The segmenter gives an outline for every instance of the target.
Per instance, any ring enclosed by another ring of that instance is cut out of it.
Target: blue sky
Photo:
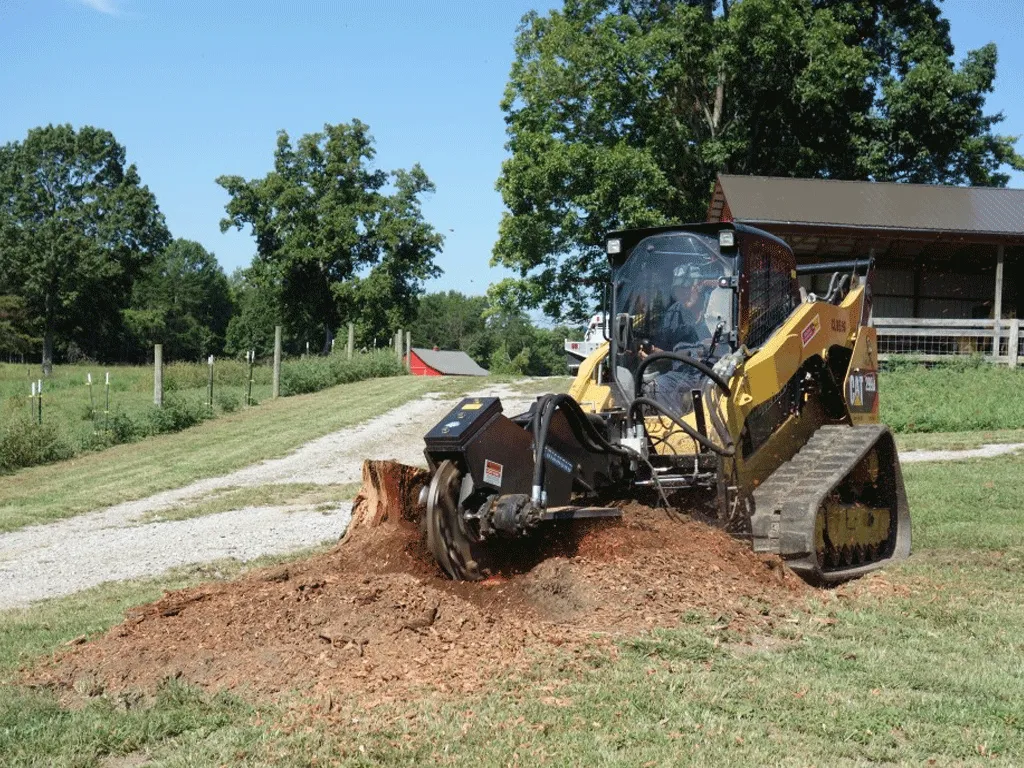
[[[519,18],[531,8],[544,11],[557,2],[464,0],[275,2],[138,0],[0,0],[0,142],[21,139],[29,128],[48,123],[92,124],[112,130],[155,194],[174,235],[196,240],[215,253],[227,272],[249,263],[255,247],[248,233],[218,231],[227,196],[213,181],[219,174],[264,175],[270,168],[277,129],[286,129],[293,137],[357,117],[369,124],[376,141],[378,167],[389,169],[421,163],[438,188],[425,204],[426,217],[447,237],[440,264],[446,273],[427,287],[481,293],[504,273],[488,266],[503,205],[494,187],[505,152],[504,122],[498,105],[513,57],[512,44]],[[959,59],[968,50],[994,40],[1000,52],[999,78],[988,111],[1004,111],[1003,133],[1024,134],[1024,26],[1019,0],[945,0]],[[1024,174],[1015,174],[1011,186],[1024,187]]]

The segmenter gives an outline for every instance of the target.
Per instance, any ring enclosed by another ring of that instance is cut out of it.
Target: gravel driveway
[[[424,465],[422,436],[460,400],[429,396],[410,402],[358,426],[341,430],[309,442],[283,458],[265,461],[219,477],[205,479],[180,488],[53,523],[30,527],[0,536],[0,609],[23,606],[38,600],[65,595],[106,582],[156,575],[175,567],[227,558],[248,561],[263,555],[281,554],[338,539],[350,520],[351,504],[347,502],[325,511],[323,505],[251,507],[184,520],[141,522],[152,514],[198,500],[218,489],[282,483],[342,484],[360,481],[363,459],[392,459],[414,465]],[[501,396],[506,415],[526,410],[535,397],[522,395],[508,385],[472,392],[474,396]]]
[[[974,449],[952,450],[921,450],[903,451],[899,453],[901,463],[946,461],[981,458],[992,458],[1015,453],[1024,448],[1024,444],[1018,443],[1014,444],[988,444]]]

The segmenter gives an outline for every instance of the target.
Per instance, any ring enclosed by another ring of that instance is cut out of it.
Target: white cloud
[[[94,10],[105,14],[116,15],[119,11],[115,0],[79,0],[80,3]]]

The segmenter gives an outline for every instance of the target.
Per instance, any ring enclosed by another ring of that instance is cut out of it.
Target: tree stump
[[[418,498],[421,488],[429,482],[429,474],[425,470],[386,460],[365,460],[362,466],[362,486],[354,500],[350,524],[341,540],[343,544],[369,531],[383,526],[390,527],[404,523],[418,523],[422,510],[418,509]]]

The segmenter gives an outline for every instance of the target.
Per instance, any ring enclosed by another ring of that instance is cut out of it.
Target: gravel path
[[[975,449],[953,450],[916,450],[900,452],[899,456],[902,463],[947,461],[980,458],[991,458],[1015,453],[1024,448],[1024,443],[1015,443],[1011,444],[987,444]]]
[[[413,465],[424,465],[422,436],[459,400],[428,397],[408,403],[360,425],[313,440],[285,457],[261,462],[223,476],[201,480],[187,486],[64,520],[0,535],[0,609],[23,606],[42,599],[69,594],[104,582],[156,575],[174,567],[226,558],[248,561],[262,555],[279,554],[337,539],[346,528],[352,511],[349,502],[324,512],[322,505],[253,507],[184,520],[139,523],[145,516],[195,501],[219,489],[281,483],[341,484],[360,481],[363,459],[393,459]],[[506,414],[524,411],[533,399],[502,385],[471,394],[501,397]]]

